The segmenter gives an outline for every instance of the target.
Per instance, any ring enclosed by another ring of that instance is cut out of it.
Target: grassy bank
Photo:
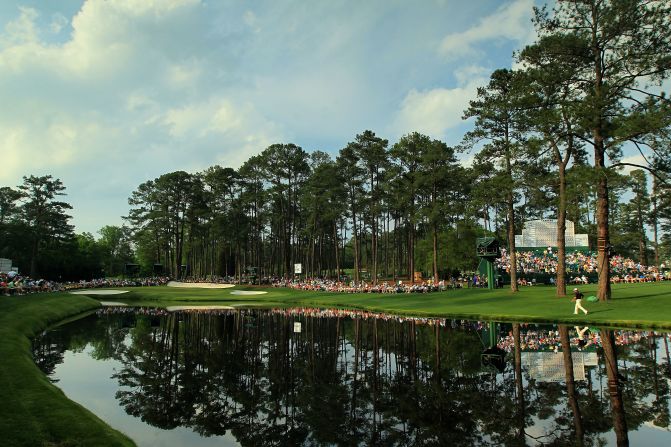
[[[134,444],[131,440],[108,426],[91,412],[66,398],[62,392],[50,382],[34,363],[31,354],[31,338],[49,326],[65,318],[99,307],[98,302],[90,298],[65,294],[50,294],[18,297],[0,297],[0,432],[2,436],[0,444],[4,446],[130,446]]]
[[[288,289],[248,289],[269,291],[264,295],[243,296],[231,294],[231,289],[181,289],[162,287],[132,289],[129,294],[113,297],[113,301],[123,301],[133,305],[160,306],[178,303],[209,304],[213,303],[237,305],[348,307],[383,312],[431,316],[447,316],[476,319],[490,319],[504,321],[549,322],[574,323],[580,322],[601,325],[671,329],[671,282],[663,283],[625,284],[613,285],[613,299],[606,303],[582,303],[589,311],[588,315],[573,315],[573,304],[569,297],[557,298],[553,287],[539,286],[522,288],[518,294],[511,294],[508,289],[490,291],[486,289],[464,289],[428,294],[349,294],[318,292],[299,292]],[[596,284],[580,288],[586,296],[596,294]]]
[[[183,289],[163,287],[135,288],[125,295],[97,297],[102,300],[126,302],[131,305],[164,306],[183,304],[226,304],[236,306],[276,306],[345,307],[392,313],[507,321],[582,323],[598,326],[617,326],[671,329],[671,282],[613,286],[614,299],[607,303],[585,303],[589,315],[573,315],[573,305],[569,297],[557,298],[552,288],[540,286],[524,288],[515,296],[507,290],[466,289],[427,294],[344,294],[317,292],[302,292],[286,289],[248,289],[268,291],[263,295],[232,295],[231,290],[246,290],[243,286],[233,289]],[[2,436],[0,444],[10,446],[112,446],[134,445],[131,440],[111,428],[86,409],[67,399],[59,389],[53,386],[32,361],[30,338],[50,326],[69,317],[98,307],[98,301],[81,295],[49,294],[18,297],[0,297],[0,432]],[[595,293],[596,286],[587,286],[580,289],[588,296]]]

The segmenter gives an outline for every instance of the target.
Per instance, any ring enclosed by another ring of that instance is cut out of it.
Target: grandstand
[[[6,273],[12,271],[18,271],[17,267],[12,266],[12,262],[10,259],[4,258],[0,258],[0,272],[2,272]]]
[[[518,250],[535,250],[539,248],[557,247],[557,220],[553,219],[544,219],[540,220],[526,221],[522,234],[515,236],[515,245]],[[587,234],[575,234],[575,227],[572,221],[566,220],[565,243],[567,249],[578,250],[587,250],[589,246]]]

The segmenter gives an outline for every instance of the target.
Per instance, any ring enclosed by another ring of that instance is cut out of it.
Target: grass
[[[573,315],[574,306],[569,297],[556,297],[554,288],[542,286],[522,288],[518,294],[512,294],[507,288],[491,291],[484,289],[464,289],[427,294],[350,294],[315,292],[299,292],[288,289],[266,289],[269,293],[265,295],[242,296],[230,295],[230,289],[181,289],[162,287],[131,289],[130,293],[109,300],[122,301],[132,305],[155,306],[166,306],[172,304],[225,304],[237,306],[253,305],[286,306],[345,307],[384,312],[425,316],[445,316],[485,320],[563,323],[586,323],[600,325],[647,328],[671,329],[671,282],[621,285],[613,285],[613,299],[608,302],[590,303],[583,299],[583,306],[590,311],[588,315]],[[596,285],[582,286],[581,291],[587,296],[596,294]]]
[[[589,315],[573,315],[573,305],[569,297],[557,298],[552,288],[540,286],[524,288],[516,295],[506,290],[467,289],[428,294],[336,294],[320,292],[299,292],[288,289],[266,289],[269,294],[248,296],[230,295],[230,289],[188,289],[160,287],[130,289],[129,294],[99,297],[103,300],[119,301],[138,306],[165,306],[181,304],[224,304],[238,306],[271,306],[345,307],[392,313],[520,322],[585,323],[589,325],[671,329],[671,282],[613,286],[613,299],[606,303],[584,303]],[[65,397],[34,364],[31,356],[30,339],[39,332],[65,319],[98,307],[99,301],[85,296],[61,293],[14,297],[0,297],[0,428],[2,446],[119,446],[134,445],[130,439],[111,428],[89,411]],[[595,293],[596,285],[580,287],[586,297]]]
[[[0,444],[4,446],[130,446],[135,445],[129,438],[111,428],[87,409],[66,398],[62,391],[53,385],[34,363],[31,354],[31,338],[49,326],[66,318],[98,307],[100,303],[87,297],[63,294],[11,297],[0,297]]]

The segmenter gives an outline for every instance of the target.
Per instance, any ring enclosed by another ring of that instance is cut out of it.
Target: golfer
[[[586,316],[589,312],[584,308],[582,307],[581,302],[584,295],[580,292],[578,288],[574,288],[573,293],[574,291],[574,298],[571,300],[575,302],[574,314],[578,314],[578,310],[582,310]]]

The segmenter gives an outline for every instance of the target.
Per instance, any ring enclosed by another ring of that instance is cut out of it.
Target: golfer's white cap
[[[574,292],[579,290],[577,289],[579,288],[574,288],[573,290]]]

